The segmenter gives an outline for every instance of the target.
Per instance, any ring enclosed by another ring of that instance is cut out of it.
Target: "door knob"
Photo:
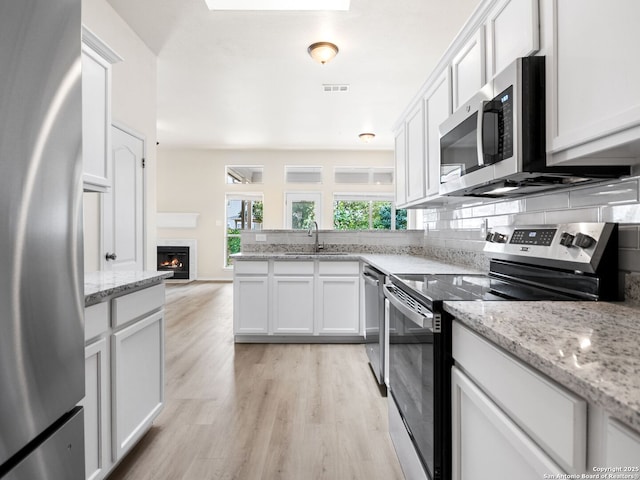
[[[113,260],[115,261],[117,257],[116,253],[108,253],[105,255],[106,261]]]

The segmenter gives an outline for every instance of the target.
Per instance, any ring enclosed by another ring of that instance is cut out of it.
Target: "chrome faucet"
[[[312,236],[314,227],[315,227],[315,241],[314,252],[317,253],[322,249],[324,248],[324,241],[322,245],[319,244],[319,230],[318,225],[316,221],[313,221],[310,225],[308,232],[308,236]]]

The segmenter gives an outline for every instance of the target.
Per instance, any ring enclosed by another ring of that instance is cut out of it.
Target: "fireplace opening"
[[[157,271],[174,271],[173,279],[189,279],[189,246],[157,246]]]

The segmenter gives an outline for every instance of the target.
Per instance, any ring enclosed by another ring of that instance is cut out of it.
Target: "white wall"
[[[336,185],[333,181],[333,171],[335,166],[381,166],[390,167],[394,165],[394,156],[392,151],[305,151],[283,150],[189,150],[164,149],[160,146],[158,153],[158,173],[157,178],[158,200],[158,212],[180,212],[199,213],[197,228],[158,228],[157,238],[197,239],[198,245],[198,278],[202,280],[209,279],[232,279],[232,271],[224,268],[224,248],[226,213],[225,206],[226,193],[259,192],[264,193],[264,229],[284,229],[284,193],[288,191],[322,191],[323,201],[320,228],[332,229],[332,207],[333,193],[368,191],[394,193],[394,185]],[[284,165],[323,165],[323,184],[284,185]],[[225,165],[264,165],[263,184],[226,184]]]
[[[156,256],[155,216],[156,194],[156,77],[156,57],[105,0],[82,0],[82,23],[119,54],[125,61],[113,65],[112,84],[112,120],[130,128],[144,136],[146,140],[145,199],[146,205],[145,232],[145,250],[146,268],[155,270]],[[85,271],[92,271],[100,269],[100,194],[88,193],[84,195],[85,203]]]

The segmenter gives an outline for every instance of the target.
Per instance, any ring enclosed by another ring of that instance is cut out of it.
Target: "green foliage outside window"
[[[233,261],[230,257],[230,255],[241,252],[241,246],[240,229],[228,228],[227,231],[227,265],[232,265]]]
[[[337,230],[366,230],[370,229],[385,230],[390,230],[392,226],[392,214],[393,210],[391,202],[387,201],[339,201],[334,202],[334,228]],[[396,230],[406,230],[407,226],[407,214],[406,210],[396,210]]]
[[[315,203],[312,201],[297,201],[292,204],[292,229],[308,229],[311,222],[315,221],[315,213],[314,209]]]

